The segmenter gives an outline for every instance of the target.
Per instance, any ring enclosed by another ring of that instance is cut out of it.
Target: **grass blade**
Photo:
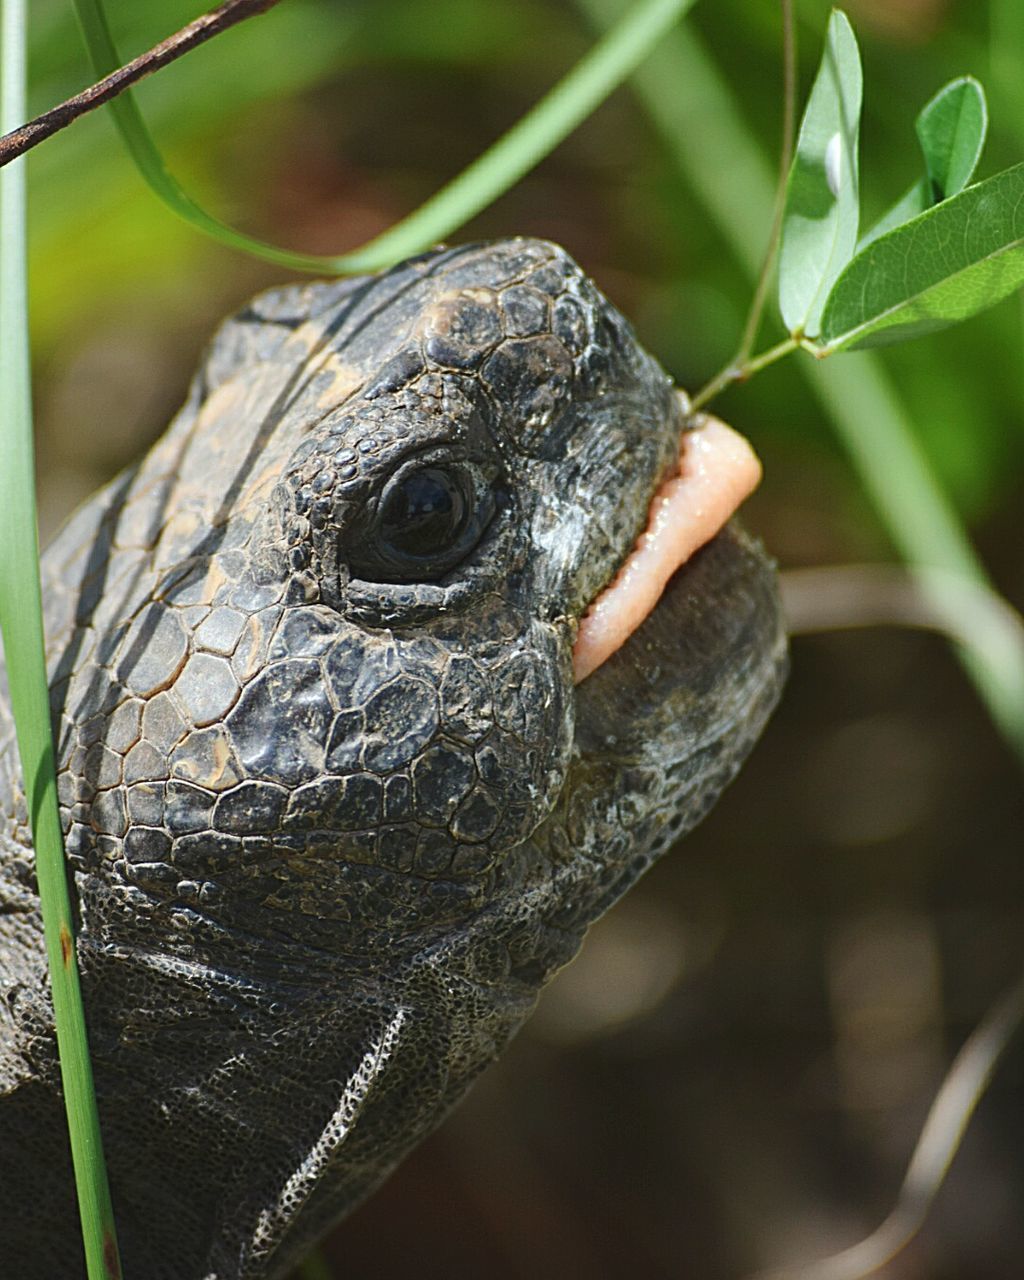
[[[858,142],[862,89],[860,58],[852,28],[842,11],[833,10],[828,26],[824,52],[799,130],[796,153],[788,181],[779,258],[779,305],[785,325],[791,333],[816,337],[823,305],[833,283],[856,250],[859,217]]]
[[[1024,164],[1020,164],[963,191],[876,240],[856,255],[836,282],[826,303],[820,335],[829,352],[891,343],[943,328],[987,309],[1024,284]]]
[[[0,567],[0,626],[35,846],[39,895],[44,925],[63,1084],[89,1280],[115,1280],[121,1273],[105,1171],[75,952],[58,809],[44,657],[34,493],[27,315],[25,179],[24,159],[0,171],[0,451],[6,463],[0,475],[0,543],[5,551]],[[2,0],[0,130],[19,126],[25,118],[25,0]]]
[[[378,270],[440,242],[508,189],[555,147],[628,76],[695,0],[645,0],[635,5],[535,107],[471,165],[412,214],[361,247],[337,256],[309,255],[286,250],[244,235],[210,215],[184,191],[167,169],[129,90],[108,105],[126,146],[147,184],[174,212],[221,243],[294,270],[333,274],[344,274]],[[120,63],[100,0],[74,0],[96,77],[108,76]]]

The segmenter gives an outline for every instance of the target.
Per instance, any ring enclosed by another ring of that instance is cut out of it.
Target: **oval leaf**
[[[951,82],[938,92],[922,110],[916,122],[916,130],[925,160],[926,171],[934,190],[933,201],[938,203],[959,193],[971,179],[981,154],[987,130],[987,109],[983,88],[973,77],[965,76]]]
[[[911,187],[871,228],[862,238],[858,246],[858,253],[880,236],[915,217],[941,201],[958,193],[968,184],[980,157],[987,130],[987,109],[983,88],[974,78],[967,76],[952,81],[941,89],[925,106],[918,115],[915,127],[924,158],[926,175]]]
[[[892,343],[947,326],[988,308],[1024,284],[1024,164],[1019,164],[947,200],[874,241],[854,258],[836,282],[823,312],[821,336],[827,352]]]
[[[779,306],[789,332],[814,336],[818,331],[823,305],[832,285],[855,251],[859,216],[857,149],[862,89],[861,65],[857,45],[851,26],[842,11],[832,11],[823,56],[801,124],[794,161],[788,180],[779,261]]]

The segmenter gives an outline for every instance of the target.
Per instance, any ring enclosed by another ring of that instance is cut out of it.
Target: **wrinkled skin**
[[[72,519],[44,559],[60,793],[78,915],[81,970],[125,1274],[150,1280],[279,1276],[434,1126],[528,1015],[541,984],[574,954],[588,925],[709,808],[758,734],[778,692],[784,658],[770,565],[733,525],[676,574],[662,603],[625,648],[574,691],[570,657],[578,619],[644,527],[650,496],[676,457],[684,404],[625,323],[559,248],[517,240],[430,253],[379,277],[277,290],[257,299],[216,336],[182,413],[139,467],[108,486]],[[0,1146],[4,1272],[25,1279],[82,1274],[24,798],[0,687]],[[380,553],[389,484],[423,466],[457,469],[471,517],[459,548],[411,576]]]

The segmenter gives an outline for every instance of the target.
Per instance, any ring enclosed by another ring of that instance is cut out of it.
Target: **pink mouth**
[[[613,654],[645,620],[657,603],[672,575],[702,546],[713,538],[761,480],[762,466],[745,439],[716,418],[704,417],[697,428],[683,433],[678,473],[663,484],[652,500],[647,528],[612,582],[594,600],[581,621],[574,651],[574,672],[577,685]]]

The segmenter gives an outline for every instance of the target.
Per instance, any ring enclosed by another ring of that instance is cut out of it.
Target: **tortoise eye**
[[[463,560],[477,546],[496,510],[495,492],[480,474],[479,468],[467,463],[434,463],[426,465],[414,464],[401,469],[385,486],[371,523],[359,545],[348,556],[352,574],[365,580],[392,582],[431,582],[441,577]]]
[[[388,488],[379,516],[379,527],[382,544],[398,554],[420,557],[443,555],[459,538],[471,509],[472,494],[466,492],[465,477],[459,473],[434,467],[427,467],[407,474]]]

